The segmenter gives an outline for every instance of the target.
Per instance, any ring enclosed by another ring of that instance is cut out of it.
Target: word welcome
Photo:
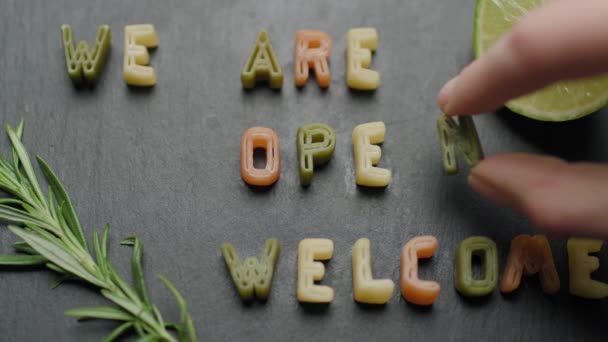
[[[512,240],[508,257],[500,284],[500,291],[505,294],[515,291],[519,286],[523,275],[528,276],[538,274],[543,292],[556,295],[560,289],[560,282],[547,237],[540,235],[518,235]],[[481,297],[492,293],[498,285],[498,256],[496,244],[487,237],[474,236],[463,240],[457,248],[454,266],[454,284],[458,292],[467,297]],[[267,240],[260,258],[248,257],[242,262],[233,246],[228,243],[222,244],[221,251],[235,287],[242,300],[267,299],[271,290],[274,271],[280,252],[280,242],[275,238]],[[304,239],[299,242],[297,268],[297,301],[308,303],[329,303],[333,301],[334,291],[330,286],[318,284],[326,274],[323,262],[332,259],[334,246],[331,239]],[[441,289],[439,283],[429,280],[421,280],[418,276],[418,259],[432,257],[438,247],[438,240],[432,236],[418,236],[408,241],[403,247],[400,259],[400,288],[402,296],[410,303],[423,306],[432,305],[439,296]],[[603,242],[599,240],[571,238],[567,244],[571,294],[588,299],[598,299],[608,297],[608,284],[592,279],[590,274],[599,268],[599,259],[588,254],[599,252]],[[370,240],[363,238],[355,242],[352,251],[353,296],[356,302],[371,304],[384,304],[388,302],[396,287],[392,279],[376,279],[372,277]],[[482,258],[483,279],[475,279],[472,267],[474,254]]]

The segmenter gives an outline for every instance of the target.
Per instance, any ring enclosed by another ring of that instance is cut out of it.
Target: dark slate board
[[[110,255],[123,273],[128,274],[130,249],[117,245],[121,238],[137,233],[145,243],[145,269],[152,298],[167,316],[176,318],[178,311],[172,297],[153,276],[160,272],[173,281],[189,301],[201,341],[304,341],[503,340],[600,340],[605,333],[606,301],[585,301],[569,295],[565,240],[551,240],[562,283],[562,293],[551,298],[542,294],[536,277],[525,281],[517,294],[505,297],[496,292],[481,301],[459,297],[453,286],[453,258],[457,244],[467,236],[484,235],[493,238],[499,246],[500,264],[503,268],[512,236],[536,231],[525,218],[480,199],[466,184],[466,171],[450,178],[442,173],[435,130],[435,96],[442,83],[472,59],[472,28],[475,0],[312,1],[88,1],[4,0],[0,2],[0,122],[16,124],[21,116],[27,120],[25,145],[48,160],[69,190],[88,234],[108,222],[112,226]],[[80,323],[62,314],[68,308],[106,303],[90,288],[72,283],[51,290],[55,275],[42,269],[0,270],[0,333],[4,341],[38,341],[52,336],[55,341],[99,340],[115,325],[103,322]],[[576,122],[557,124],[537,123],[507,112],[475,118],[486,153],[521,151],[551,153],[572,160],[608,161],[608,114],[605,110]],[[396,291],[387,306],[371,307],[352,302],[351,247],[359,237],[371,238],[373,274],[399,281],[399,253],[407,239],[422,234],[436,235],[441,244],[434,258],[422,264],[421,277],[439,280],[443,289],[435,305],[427,310],[408,305]],[[283,245],[269,302],[243,306],[234,290],[220,254],[220,243],[230,240],[242,255],[258,255],[266,238],[276,236]],[[109,24],[113,32],[113,48],[101,80],[96,89],[75,90],[65,72],[59,29],[62,23],[71,23],[77,39],[92,40],[99,24]],[[254,191],[242,182],[239,172],[239,138],[246,128],[258,125],[271,127],[281,136],[281,180],[267,192]],[[297,241],[311,236],[333,239],[336,248],[323,282],[335,288],[335,301],[329,306],[300,305],[295,298]],[[372,191],[355,187],[351,143],[351,131],[357,124],[380,120],[388,125],[380,166],[393,170],[393,181],[385,191]],[[302,91],[293,86],[293,39],[296,29],[319,28],[333,36],[332,84],[328,91],[321,91],[312,80]],[[129,89],[122,80],[123,26],[138,23],[154,23],[161,43],[150,59],[158,74],[158,86],[148,90]],[[373,68],[382,74],[381,87],[373,94],[349,92],[345,85],[345,34],[350,27],[375,26],[379,32],[379,48],[373,59]],[[314,122],[328,122],[337,132],[337,149],[328,167],[316,173],[311,187],[303,190],[298,183],[295,137],[297,126]],[[266,27],[286,75],[281,93],[262,88],[245,93],[238,77],[258,30]],[[4,229],[0,234],[0,253],[7,254],[14,238]],[[604,248],[598,278],[608,280],[608,256]],[[7,152],[8,139],[2,139],[2,151]]]

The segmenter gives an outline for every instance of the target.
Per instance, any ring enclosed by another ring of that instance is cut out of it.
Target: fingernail
[[[438,99],[437,101],[440,108],[444,113],[450,115],[455,113],[449,113],[449,105],[455,84],[458,77],[454,77],[454,78],[448,81],[439,92]]]

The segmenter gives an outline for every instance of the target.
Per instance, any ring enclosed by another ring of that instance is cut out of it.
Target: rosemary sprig
[[[180,323],[165,322],[157,307],[149,301],[141,263],[143,248],[141,241],[135,236],[128,237],[120,244],[133,246],[132,269],[135,286],[129,285],[118,273],[107,256],[107,246],[109,227],[106,226],[101,236],[95,230],[93,236],[93,257],[70,199],[63,186],[45,161],[37,157],[38,164],[49,186],[46,197],[42,191],[26,149],[22,143],[24,124],[23,119],[15,129],[7,125],[6,130],[12,146],[12,162],[0,154],[0,189],[9,194],[11,198],[0,198],[0,218],[20,225],[9,225],[8,229],[23,240],[13,244],[14,249],[21,254],[0,256],[0,265],[43,265],[61,275],[62,279],[76,279],[84,281],[99,288],[101,294],[117,306],[86,307],[68,310],[66,314],[75,317],[79,320],[92,319],[116,320],[122,323],[103,340],[112,341],[132,328],[143,341],[177,341],[175,337],[169,333],[167,329],[176,329],[179,341],[186,342],[196,341],[195,331],[185,300],[173,285],[165,278],[159,275],[160,279],[175,297],[180,307]]]

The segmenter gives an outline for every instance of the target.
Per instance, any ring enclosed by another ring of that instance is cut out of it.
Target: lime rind
[[[595,112],[608,104],[608,75],[580,80],[562,81],[536,92],[508,102],[504,105],[515,113],[534,119],[544,121],[565,121],[577,119]],[[519,18],[529,11],[544,4],[547,0],[478,0],[475,12],[474,37],[474,54],[478,58],[488,49],[504,34],[509,31]]]
[[[534,96],[534,94],[526,96],[525,98],[513,100],[506,103],[505,107],[516,113],[536,120],[543,121],[560,122],[574,120],[595,113],[607,105],[608,105],[608,88],[606,92],[603,96],[598,96],[597,101],[586,104],[584,107],[578,107],[568,112],[564,111],[560,112],[542,111],[535,107],[529,105],[529,101],[526,100],[527,97]]]

